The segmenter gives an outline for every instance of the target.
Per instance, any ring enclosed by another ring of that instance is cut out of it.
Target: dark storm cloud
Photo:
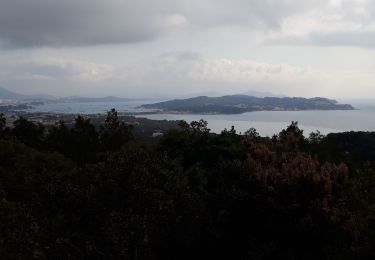
[[[54,47],[67,46],[79,46],[105,44],[137,42],[151,40],[166,32],[181,21],[186,22],[198,31],[208,27],[234,25],[255,28],[266,28],[277,29],[284,17],[304,8],[307,8],[312,5],[304,1],[288,0],[184,0],[177,1],[173,0],[90,0],[0,0],[0,46],[11,47],[29,47],[50,46]]]
[[[162,29],[158,24],[157,17],[148,7],[148,1],[141,0],[136,1],[104,0],[32,0],[0,0],[0,37],[3,44],[17,47],[40,46],[91,45],[109,43],[134,42],[152,39]]]

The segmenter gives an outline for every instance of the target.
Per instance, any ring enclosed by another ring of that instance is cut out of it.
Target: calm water
[[[317,130],[324,134],[333,132],[354,131],[375,131],[375,110],[357,110],[353,111],[291,111],[279,112],[273,111],[253,112],[236,115],[169,115],[165,114],[149,115],[146,118],[155,119],[177,120],[182,119],[189,122],[194,120],[205,119],[208,123],[210,129],[214,132],[219,132],[225,128],[229,129],[233,125],[238,132],[243,132],[252,127],[256,128],[261,135],[266,136],[270,136],[281,131],[293,121],[298,121],[299,125],[307,134]]]
[[[149,101],[145,100],[141,101],[135,100],[137,101],[115,102],[72,102],[50,103],[46,103],[42,105],[36,106],[26,111],[33,112],[47,112],[56,113],[79,114],[92,114],[105,113],[112,108],[116,108],[115,109],[120,112],[141,112],[148,111],[145,109],[137,108],[143,104],[159,102],[157,101]]]
[[[318,130],[324,134],[332,132],[355,131],[375,131],[375,105],[371,104],[363,105],[354,104],[357,110],[349,111],[272,111],[252,112],[235,115],[194,115],[186,114],[182,115],[168,114],[161,114],[145,115],[139,116],[151,119],[180,120],[190,121],[203,119],[207,121],[210,129],[214,132],[220,132],[225,128],[229,129],[233,125],[238,132],[243,132],[252,127],[256,128],[261,135],[266,136],[270,136],[281,131],[293,121],[298,121],[300,126],[306,134]],[[114,107],[119,111],[138,112],[145,110],[137,108],[139,105],[152,102],[142,101],[132,101],[130,102],[119,102],[109,103],[101,102],[79,103],[69,103],[47,104],[35,107],[28,111],[37,112],[81,113],[86,114],[103,113]]]

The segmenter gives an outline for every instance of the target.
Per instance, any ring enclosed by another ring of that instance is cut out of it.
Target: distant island
[[[245,95],[226,95],[228,96],[216,97],[201,96],[185,99],[178,99],[151,104],[145,104],[141,106],[142,108],[153,109],[157,109],[165,113],[181,113],[204,114],[238,114],[246,112],[259,111],[291,111],[314,110],[352,110],[355,108],[349,104],[340,104],[335,100],[319,97],[312,98],[292,97],[257,97]]]
[[[339,104],[336,100],[320,97],[310,98],[277,96],[267,93],[253,91],[246,94],[229,95],[218,97],[200,96],[183,99],[177,99],[161,102],[141,105],[139,108],[154,110],[140,113],[152,113],[201,114],[238,114],[246,112],[259,111],[291,111],[314,110],[353,110],[354,108],[349,104]],[[79,103],[102,102],[110,103],[117,102],[127,102],[137,100],[112,96],[102,97],[85,97],[79,96],[59,97],[55,97],[47,95],[27,95],[16,93],[4,88],[0,88],[0,111],[16,111],[29,109],[37,105],[42,105],[46,103]],[[272,95],[264,97],[264,94]]]

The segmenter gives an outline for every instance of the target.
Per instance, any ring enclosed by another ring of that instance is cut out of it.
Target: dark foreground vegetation
[[[0,259],[9,259],[374,259],[375,255],[375,133],[348,133],[323,136],[315,132],[306,139],[295,122],[273,138],[261,138],[253,128],[239,136],[234,129],[224,131],[219,135],[211,134],[204,121],[188,123],[182,121],[177,129],[173,129],[155,145],[133,137],[131,128],[118,120],[116,111],[111,110],[103,127],[95,128],[88,119],[78,116],[73,127],[67,127],[62,121],[47,131],[43,126],[21,118],[17,120],[12,128],[6,128],[4,118],[0,115]]]

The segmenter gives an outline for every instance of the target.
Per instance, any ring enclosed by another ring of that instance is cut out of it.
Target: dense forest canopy
[[[375,133],[353,132],[323,136],[318,131],[306,138],[295,121],[274,137],[261,137],[253,127],[240,136],[233,127],[218,134],[213,134],[204,120],[190,123],[182,121],[177,128],[172,129],[155,144],[133,136],[132,127],[121,122],[114,109],[109,111],[104,124],[97,128],[86,117],[78,116],[71,128],[61,121],[50,129],[21,117],[9,128],[3,115],[0,115],[0,252],[2,259],[199,259],[203,257],[207,259],[364,259],[375,258],[375,163]]]

